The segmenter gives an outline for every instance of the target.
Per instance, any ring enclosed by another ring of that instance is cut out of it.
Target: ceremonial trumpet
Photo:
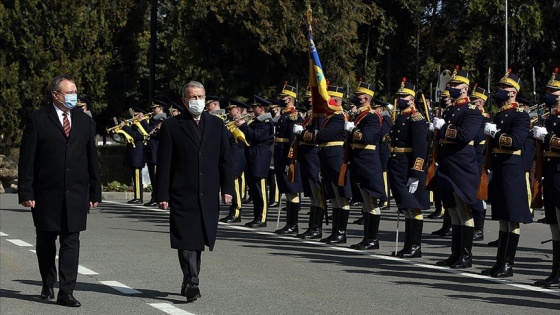
[[[232,133],[236,142],[238,141],[242,141],[246,146],[249,146],[249,143],[248,143],[244,134],[236,125],[236,121],[241,120],[245,120],[246,123],[248,123],[254,119],[254,114],[252,113],[248,113],[246,114],[241,116],[234,120],[227,122],[229,121],[224,121],[225,123],[226,128]]]

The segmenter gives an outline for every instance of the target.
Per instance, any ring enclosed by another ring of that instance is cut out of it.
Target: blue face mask
[[[64,94],[65,97],[64,106],[69,109],[73,109],[76,106],[78,98],[76,93],[72,94]]]
[[[558,96],[548,92],[545,94],[544,101],[547,106],[551,106],[556,104],[557,102],[558,104]]]
[[[404,99],[398,99],[397,102],[397,108],[401,110],[406,109],[409,105],[409,101]]]
[[[495,96],[498,103],[500,105],[505,102],[509,100],[509,91],[503,89],[499,89]]]
[[[351,100],[352,104],[353,104],[357,106],[358,108],[361,104],[361,102],[360,98],[356,97],[355,97]]]
[[[450,97],[456,100],[456,99],[460,98],[461,94],[461,89],[456,88],[452,87],[450,87],[449,90]]]

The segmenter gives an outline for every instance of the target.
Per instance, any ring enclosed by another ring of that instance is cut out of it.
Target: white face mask
[[[189,100],[189,104],[188,111],[193,115],[200,115],[203,111],[205,107],[205,100]]]

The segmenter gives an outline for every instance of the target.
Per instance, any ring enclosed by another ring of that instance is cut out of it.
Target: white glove
[[[484,132],[485,134],[494,138],[496,134],[499,130],[497,128],[496,124],[490,123],[486,123],[485,125]]]
[[[437,117],[435,117],[433,121],[433,125],[435,129],[441,129],[444,124],[445,124],[445,120],[441,118]]]
[[[408,186],[410,195],[411,194],[414,194],[418,187],[419,181],[419,179],[418,178],[410,177],[408,180],[407,186]]]
[[[434,129],[434,124],[433,122],[429,122],[428,125],[428,129],[430,132],[434,132],[435,128]]]
[[[354,122],[345,122],[344,129],[349,132],[353,132],[352,131],[355,127]]]
[[[534,126],[532,132],[533,130],[533,136],[534,138],[539,140],[544,141],[544,139],[547,134],[548,133],[546,127]]]
[[[489,184],[492,179],[493,177],[493,172],[491,170],[487,170],[487,181]]]
[[[298,135],[302,133],[304,129],[301,125],[297,124],[296,123],[293,127],[293,133],[298,134]]]

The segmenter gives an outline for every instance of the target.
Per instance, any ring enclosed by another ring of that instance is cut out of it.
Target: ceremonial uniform
[[[132,170],[133,188],[134,198],[127,203],[132,204],[143,204],[143,191],[142,170],[145,164],[144,148],[144,144],[148,134],[149,127],[146,121],[143,120],[139,122],[136,120],[132,126],[123,125],[122,130],[130,136],[133,140],[133,142],[127,144],[125,159],[125,165],[129,165]],[[136,108],[136,111],[145,113],[145,111]]]
[[[244,189],[242,176],[246,167],[245,153],[246,144],[240,136],[245,134],[239,134],[241,131],[233,129],[232,128],[228,128],[228,142],[229,142],[232,159],[232,167],[234,179],[234,194],[232,197],[232,203],[229,208],[229,215],[219,220],[222,222],[227,223],[241,222],[242,196]],[[231,110],[231,109],[236,107],[243,108],[247,108],[250,106],[243,102],[231,99],[230,100],[227,109]],[[225,124],[231,125],[234,121],[230,121]]]
[[[357,185],[357,190],[352,190],[354,196],[358,195],[362,201],[362,211],[364,214],[364,239],[359,243],[351,246],[351,248],[360,249],[378,249],[380,244],[377,237],[381,214],[380,210],[377,202],[386,200],[385,187],[383,179],[383,171],[379,154],[378,147],[383,121],[382,115],[377,106],[373,104],[376,109],[372,110],[371,103],[374,92],[374,87],[365,82],[361,82],[355,94],[353,102],[358,108],[358,113],[352,124],[348,124],[347,131],[350,132],[349,141],[346,145],[349,146],[350,158],[350,169],[351,181]]]
[[[164,108],[168,105],[163,102],[158,100],[153,100],[151,108],[161,108],[161,112],[155,115],[149,119],[148,125],[146,130],[150,135],[144,149],[145,161],[147,165],[149,176],[152,187],[151,200],[143,205],[147,206],[157,206],[155,195],[156,190],[157,192],[156,183],[156,174],[157,154],[159,141],[158,138],[158,131],[159,125],[168,117],[164,112]]]
[[[332,243],[346,243],[346,230],[350,207],[348,201],[351,196],[351,191],[348,171],[344,175],[344,185],[340,186],[338,184],[342,166],[344,162],[344,151],[343,147],[346,136],[344,128],[346,118],[339,104],[335,102],[336,97],[341,104],[343,95],[343,88],[335,86],[328,86],[327,90],[331,99],[328,105],[329,111],[325,118],[314,134],[307,130],[303,133],[303,137],[306,142],[316,143],[319,148],[318,157],[319,155],[322,181],[326,198],[330,199],[333,207],[333,213],[332,232],[330,236],[321,240],[321,242]]]
[[[492,176],[489,182],[489,199],[492,204],[492,219],[500,221],[500,227],[496,262],[492,268],[483,270],[482,273],[497,278],[513,276],[513,265],[520,234],[519,223],[532,223],[532,217],[530,213],[525,172],[521,155],[523,147],[527,139],[530,128],[530,122],[529,115],[518,104],[515,98],[520,87],[520,79],[508,70],[506,74],[500,81],[497,96],[498,101],[501,106],[500,110],[493,118],[493,124],[486,124],[485,133],[491,137],[491,144],[492,152],[490,169]]]
[[[296,139],[293,129],[294,124],[299,124],[303,121],[293,104],[297,95],[295,87],[285,84],[278,96],[282,111],[275,126],[274,165],[277,187],[280,193],[286,195],[287,203],[286,225],[282,228],[276,231],[277,234],[298,234],[298,215],[300,208],[299,194],[303,191],[300,169],[300,165],[294,159],[294,148],[299,145],[295,143]],[[287,106],[289,102],[292,106]]]
[[[299,146],[298,159],[300,166],[304,191],[305,195],[310,197],[311,202],[309,224],[308,229],[303,233],[295,236],[305,239],[314,239],[322,237],[322,224],[326,208],[320,171],[320,161],[318,153],[319,151],[317,144],[312,141],[312,137],[308,136],[307,140],[302,135],[299,140]],[[315,114],[310,112],[307,118],[302,122],[302,127],[308,135],[313,135],[318,128],[322,123],[324,119],[323,115]],[[309,90],[309,97],[311,97],[311,93]]]
[[[274,144],[274,133],[272,118],[269,112],[256,117],[250,124],[243,124],[238,127],[246,136],[249,143],[247,158],[248,172],[252,180],[248,182],[251,185],[250,190],[253,200],[254,220],[246,224],[246,226],[253,227],[266,227],[266,222],[268,206],[266,188],[266,180],[268,173],[272,156],[271,146]],[[250,105],[255,106],[263,106],[266,108],[271,103],[261,98],[256,99],[254,103]]]
[[[384,110],[382,113],[382,120],[381,131],[379,136],[378,147],[379,156],[383,173],[383,177],[386,196],[389,198],[389,187],[388,170],[388,166],[390,155],[390,150],[389,146],[390,140],[390,131],[393,125],[393,122],[390,115],[388,111]],[[379,206],[381,207],[386,203],[383,201],[379,201]],[[388,210],[389,205],[388,200],[386,206]]]
[[[438,124],[440,142],[437,177],[437,185],[442,191],[442,199],[444,207],[449,211],[452,224],[452,252],[450,257],[436,264],[455,268],[467,268],[472,266],[472,247],[474,228],[474,223],[472,217],[472,209],[478,205],[477,193],[480,180],[480,172],[478,168],[474,146],[474,141],[482,122],[482,116],[474,104],[470,103],[467,92],[470,80],[467,72],[459,70],[457,65],[450,80],[450,97],[455,100],[452,106],[447,108],[442,118],[434,119],[434,125]]]
[[[398,208],[405,213],[405,240],[403,248],[393,255],[408,258],[421,257],[421,238],[423,226],[423,216],[421,210],[429,209],[429,193],[423,189],[426,180],[425,163],[427,156],[427,124],[423,115],[410,105],[414,100],[415,87],[404,78],[397,93],[397,106],[400,111],[390,132],[391,144],[391,153],[388,167],[391,190]],[[412,189],[410,185],[416,185],[416,189]]]

